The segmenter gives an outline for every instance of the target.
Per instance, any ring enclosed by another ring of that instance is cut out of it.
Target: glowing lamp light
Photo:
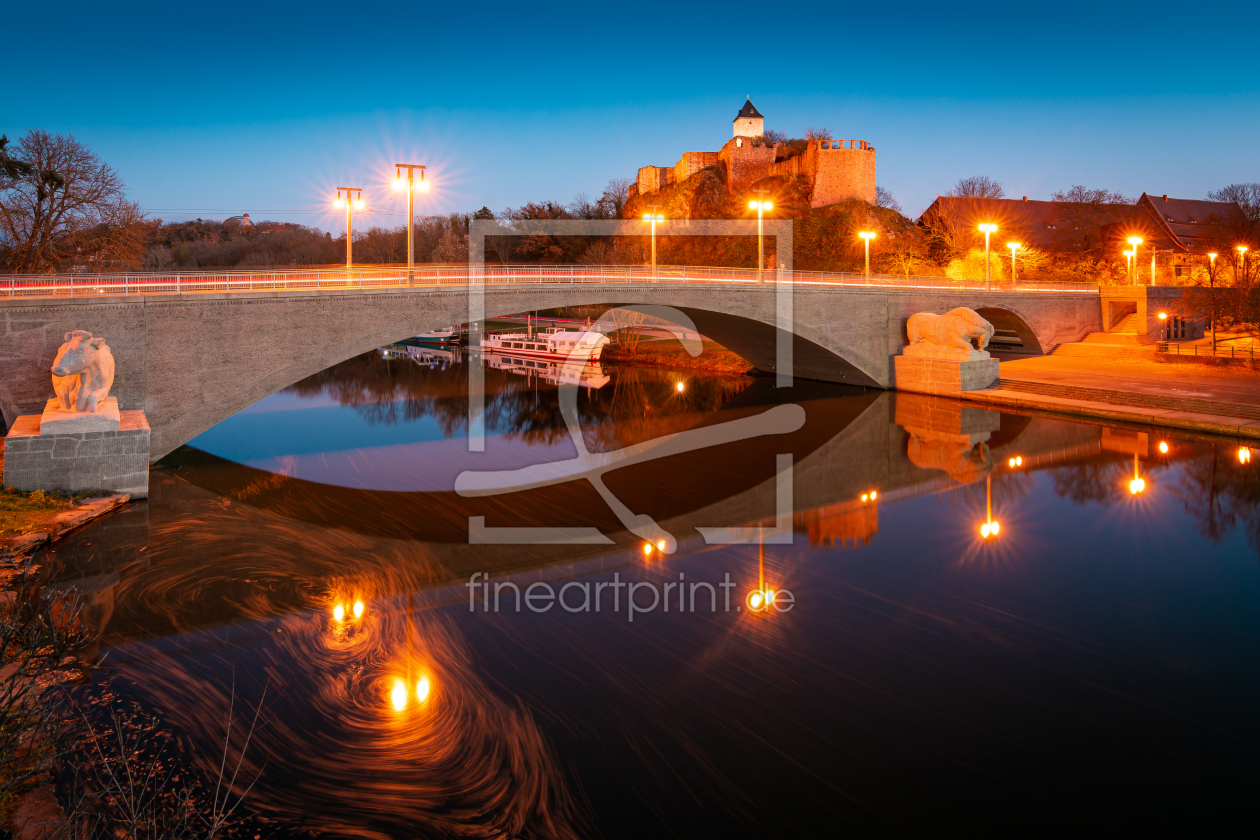
[[[1022,246],[1021,243],[1015,242],[1008,242],[1006,245],[1010,250],[1015,251],[1019,250]]]
[[[646,543],[643,547],[643,552],[646,557],[651,554],[653,548],[650,543]]]
[[[393,182],[392,186],[395,191],[400,191],[406,189],[406,181],[400,177],[397,177]]]
[[[869,495],[869,493],[865,493],[867,494],[862,494],[861,499],[861,501],[865,502],[868,501]]]
[[[991,233],[996,232],[998,228],[996,224],[988,223],[983,223],[978,226],[980,231],[986,233]]]
[[[353,606],[353,613],[356,618],[362,617],[364,610],[364,603],[360,600],[356,600]]]
[[[656,221],[658,222],[662,222],[665,220],[663,215],[657,215],[656,217]]]
[[[1143,243],[1143,238],[1138,236],[1129,236],[1126,241],[1136,250],[1137,246]]]
[[[656,547],[658,551],[664,552],[666,545],[666,541],[664,539],[657,541]]]
[[[755,611],[762,607],[764,600],[763,594],[758,591],[754,591],[749,597],[749,604]]]
[[[1008,459],[1008,467],[1014,468],[1022,466],[1022,456],[1016,456]]]
[[[406,707],[408,691],[404,682],[400,679],[395,679],[390,695],[391,702],[395,710],[400,712]]]
[[[986,539],[997,536],[1000,531],[1000,524],[996,521],[990,521],[981,525],[980,532],[982,537]]]
[[[354,203],[354,209],[358,210],[362,210],[365,205],[363,199],[357,199]]]
[[[773,209],[773,202],[769,201],[763,201],[751,200],[748,205],[749,209],[756,210],[768,211]]]
[[[875,500],[877,497],[877,491],[873,490],[869,493],[871,500]]]
[[[342,208],[345,206],[345,202],[342,198],[337,198],[334,202],[334,207],[338,208]]]
[[[1159,320],[1163,321],[1167,319],[1168,315],[1164,312],[1159,312],[1158,315]]]
[[[681,392],[685,391],[685,387],[684,383],[680,381],[680,382],[676,383],[676,391]]]
[[[651,222],[652,220],[652,215],[650,214],[644,214],[642,218],[643,222]]]
[[[343,605],[337,603],[333,610],[333,616],[335,620],[342,621],[345,616],[345,609]]]
[[[431,689],[430,680],[426,677],[422,677],[417,681],[416,688],[416,693],[418,702],[423,703],[428,698]]]
[[[1134,495],[1142,493],[1146,486],[1146,482],[1141,477],[1130,480],[1129,487],[1130,493]]]
[[[424,178],[422,173],[421,179],[414,184],[414,191],[423,192],[430,190],[430,185]]]
[[[1169,444],[1165,441],[1160,441],[1158,445],[1159,452],[1162,454],[1167,454],[1169,451]]]
[[[876,238],[876,232],[862,231],[858,235],[861,239],[868,240]]]
[[[1240,447],[1237,454],[1240,464],[1248,464],[1251,459],[1251,452],[1250,448],[1244,447]]]

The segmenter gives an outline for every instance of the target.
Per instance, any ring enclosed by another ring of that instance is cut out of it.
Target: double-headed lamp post
[[[422,192],[428,190],[429,186],[425,179],[425,165],[396,163],[396,177],[393,185],[395,190],[407,190],[407,213],[406,217],[407,239],[407,272],[409,285],[414,284],[414,194],[418,191]],[[413,177],[416,169],[420,169],[420,176],[418,181]],[[403,168],[407,170],[406,178],[402,177],[401,172]]]
[[[865,248],[865,278],[869,281],[870,273],[870,240],[876,237],[876,233],[872,231],[861,231],[858,235],[864,240]]]
[[[346,211],[346,267],[349,271],[352,266],[352,212],[356,209],[361,210],[365,207],[361,196],[362,188],[337,187],[338,191],[334,206],[338,208],[345,207]],[[352,193],[358,193],[358,199],[352,197]],[[344,200],[341,194],[344,190],[346,194]]]
[[[758,269],[757,280],[759,284],[763,282],[764,256],[763,213],[773,209],[773,202],[763,199],[767,190],[754,190],[763,197],[749,202],[749,209],[756,209],[758,216]]]
[[[1219,256],[1215,251],[1207,254],[1209,258],[1209,278],[1211,309],[1212,327],[1212,346],[1214,354],[1216,349],[1216,315],[1214,290],[1215,268],[1215,259]]]
[[[990,238],[992,233],[996,232],[998,228],[996,224],[988,223],[983,223],[979,225],[979,230],[985,233],[986,273],[986,285],[991,284]]]
[[[1137,271],[1136,267],[1137,261],[1137,247],[1144,242],[1142,237],[1136,236],[1132,236],[1127,239],[1132,248],[1132,258],[1130,268],[1130,277],[1131,285],[1137,285]]]
[[[1015,242],[1008,242],[1007,245],[1011,252],[1012,278],[1013,283],[1017,278],[1016,253],[1022,247],[1021,243]]]
[[[663,222],[665,216],[650,212],[643,215],[643,222],[650,222],[651,230],[651,273],[653,281],[657,280],[657,261],[656,238],[656,223]],[[648,209],[654,211],[660,208],[656,205],[650,205]]]

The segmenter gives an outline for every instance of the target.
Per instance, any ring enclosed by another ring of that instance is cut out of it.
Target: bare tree
[[[6,156],[5,177],[0,188],[0,263],[13,272],[45,272],[81,259],[103,265],[129,266],[138,263],[147,239],[144,215],[137,204],[125,198],[125,186],[117,174],[72,136],[55,135],[33,128],[20,140],[11,156]]]
[[[1103,247],[1103,227],[1123,220],[1129,209],[1136,202],[1122,194],[1104,189],[1091,189],[1081,185],[1074,185],[1070,189],[1053,193],[1051,198],[1056,204],[1052,216],[1058,230],[1058,248],[1090,252]]]
[[[608,218],[620,219],[629,197],[629,188],[631,181],[625,178],[614,178],[609,181],[597,203],[602,205]]]
[[[1209,192],[1207,196],[1209,200],[1220,202],[1231,202],[1237,204],[1247,219],[1254,223],[1260,222],[1260,183],[1240,183],[1229,185],[1218,190]]]
[[[806,139],[814,141],[828,141],[832,139],[832,134],[831,129],[811,126],[806,128],[805,133]]]
[[[458,233],[453,229],[448,229],[434,250],[432,256],[432,261],[440,263],[468,263],[468,236]]]
[[[901,205],[896,201],[891,192],[881,186],[876,186],[876,197],[875,206],[890,209],[900,214],[903,211]]]
[[[1004,198],[1004,189],[999,182],[987,176],[973,176],[966,178],[960,179],[951,189],[947,195],[955,197],[978,198]]]

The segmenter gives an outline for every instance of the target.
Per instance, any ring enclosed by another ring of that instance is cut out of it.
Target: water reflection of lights
[[[1167,441],[1160,441],[1158,445],[1159,452],[1162,454],[1168,454],[1169,450],[1169,445]]]
[[[1139,469],[1139,458],[1137,453],[1134,453],[1134,477],[1129,483],[1129,490],[1132,495],[1137,495],[1143,492],[1146,488],[1146,481],[1140,476]]]
[[[395,679],[390,694],[390,699],[395,711],[402,711],[406,708],[408,694],[406,686],[402,679]]]
[[[680,393],[685,390],[685,386],[683,382],[679,381],[676,385],[676,391]]]
[[[353,606],[353,613],[356,618],[361,618],[364,612],[364,603],[360,600],[356,600]]]
[[[1247,447],[1240,447],[1237,453],[1238,459],[1241,464],[1249,464],[1251,459],[1251,450]]]
[[[428,698],[431,687],[429,677],[422,677],[417,681],[416,688],[416,693],[418,702],[422,703]]]
[[[992,518],[992,501],[991,486],[992,474],[986,475],[986,521],[981,525],[980,530],[982,538],[987,540],[991,537],[996,537],[1000,532],[1000,524]]]
[[[340,602],[334,604],[332,612],[334,619],[338,622],[342,622],[346,620],[347,614],[347,604]],[[365,605],[362,599],[356,599],[349,607],[349,611],[355,619],[359,619],[363,617],[365,610]]]
[[[767,588],[765,580],[765,554],[764,541],[762,533],[762,528],[759,524],[758,532],[759,566],[758,587],[749,594],[747,601],[751,610],[758,613],[768,611],[775,601],[777,594],[773,588]]]
[[[343,621],[345,614],[345,610],[343,604],[338,604],[334,606],[333,613],[334,619],[338,621]]]
[[[862,494],[861,499],[862,502],[873,502],[877,500],[878,494],[876,490],[872,490],[867,493]]]
[[[1022,466],[1022,456],[1016,456],[1008,459],[1008,466],[1011,468],[1017,468]]]

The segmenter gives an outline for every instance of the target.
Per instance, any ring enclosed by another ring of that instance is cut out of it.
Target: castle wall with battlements
[[[876,198],[876,149],[864,140],[811,140],[803,154],[776,163],[779,146],[754,145],[752,139],[763,135],[764,118],[739,118],[735,120],[734,136],[717,152],[686,152],[673,167],[648,166],[639,169],[636,184],[638,195],[645,196],[684,181],[706,167],[720,163],[725,167],[728,191],[733,193],[747,188],[757,181],[772,176],[789,178],[802,175],[809,178],[812,189],[811,207],[817,208],[856,198],[874,205]]]

